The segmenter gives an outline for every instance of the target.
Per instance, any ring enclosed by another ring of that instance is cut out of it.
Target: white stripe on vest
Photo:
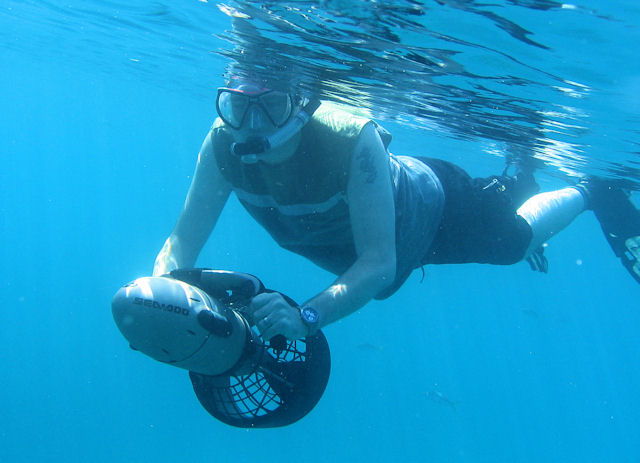
[[[322,203],[282,205],[277,203],[273,197],[269,195],[264,195],[254,194],[238,188],[234,188],[234,191],[240,200],[257,207],[268,208],[274,208],[284,215],[291,216],[300,216],[326,212],[342,201],[346,203],[347,201],[346,195],[340,192],[331,197]]]

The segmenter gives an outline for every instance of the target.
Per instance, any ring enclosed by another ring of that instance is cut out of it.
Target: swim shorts
[[[523,258],[532,238],[532,231],[525,219],[515,213],[521,204],[536,193],[539,188],[532,176],[520,176],[512,177],[504,175],[481,178],[472,178],[461,168],[447,161],[429,158],[416,158],[426,164],[435,172],[443,187],[445,198],[444,210],[440,226],[424,258],[421,264],[484,263],[506,265],[518,262]]]

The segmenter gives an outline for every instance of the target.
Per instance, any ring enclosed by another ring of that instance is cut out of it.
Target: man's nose
[[[256,105],[252,105],[249,109],[247,114],[248,122],[248,127],[251,129],[258,129],[264,127],[265,123],[265,116],[261,108]]]

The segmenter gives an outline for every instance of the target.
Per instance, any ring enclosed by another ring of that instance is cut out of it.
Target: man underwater
[[[186,202],[175,227],[155,260],[154,277],[178,268],[193,267],[233,190],[244,207],[271,235],[280,246],[301,255],[338,276],[334,283],[298,307],[290,306],[279,293],[263,293],[252,299],[249,316],[265,340],[280,334],[292,340],[312,335],[319,329],[354,312],[374,298],[382,300],[395,292],[414,269],[430,263],[471,263],[512,264],[535,255],[540,246],[587,208],[592,208],[604,196],[619,195],[621,191],[593,182],[535,195],[537,187],[532,179],[502,176],[474,179],[460,168],[443,160],[393,155],[386,151],[392,137],[372,120],[349,113],[333,104],[309,100],[296,94],[273,90],[249,79],[235,79],[229,87],[219,88],[216,105],[219,116],[203,142]],[[632,276],[640,281],[638,233],[629,235],[625,250]],[[640,232],[640,223],[635,223],[633,231]]]

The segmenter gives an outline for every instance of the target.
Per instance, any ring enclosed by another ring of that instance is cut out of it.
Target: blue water
[[[548,245],[549,274],[532,273],[524,262],[508,268],[476,265],[427,267],[424,283],[417,271],[393,298],[372,304],[324,330],[332,349],[333,372],[324,398],[306,418],[288,428],[242,431],[215,421],[199,406],[185,372],[155,362],[129,349],[113,322],[110,310],[111,295],[125,282],[150,273],[155,255],[173,226],[190,181],[198,149],[214,117],[213,96],[231,62],[237,41],[231,30],[229,11],[211,2],[184,0],[175,2],[5,1],[0,7],[0,149],[1,312],[0,462],[352,461],[359,462],[640,462],[639,289],[610,251],[593,216],[587,212]],[[636,54],[640,9],[635,1],[581,1],[569,6],[551,1],[500,1],[492,3],[424,0],[422,16],[405,9],[419,2],[295,2],[285,15],[282,2],[253,10],[260,3],[227,3],[228,7],[254,14],[255,36],[271,38],[270,48],[285,50],[311,77],[323,69],[323,95],[367,107],[394,135],[394,152],[436,155],[460,164],[476,175],[488,175],[502,169],[509,153],[518,152],[536,166],[543,190],[561,186],[581,174],[603,173],[633,186],[640,180],[637,173],[640,66]],[[199,260],[199,265],[246,271],[260,276],[266,284],[301,301],[328,285],[333,277],[277,247],[232,198]],[[422,55],[425,68],[409,66],[409,51]],[[294,30],[284,27],[286,14],[294,14]],[[353,44],[338,50],[337,42]]]

